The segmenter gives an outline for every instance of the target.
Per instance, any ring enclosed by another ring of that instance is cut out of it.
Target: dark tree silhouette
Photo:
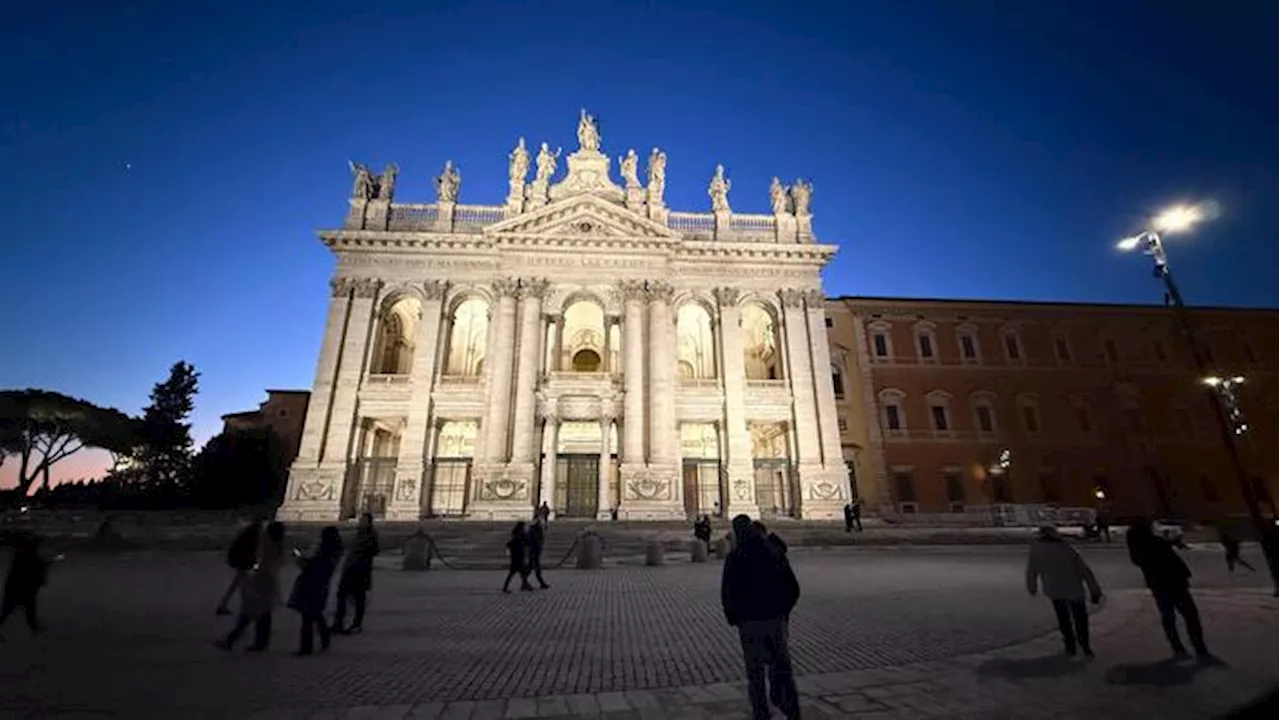
[[[145,409],[142,422],[137,474],[149,493],[159,494],[176,493],[180,485],[188,479],[192,455],[193,442],[188,418],[194,407],[194,397],[198,391],[198,374],[191,364],[180,361],[173,365],[166,380],[155,385],[151,394],[151,404]]]
[[[222,508],[264,504],[278,504],[282,498],[287,470],[284,441],[270,428],[228,430],[212,438],[195,458],[189,499],[209,508]]]
[[[44,490],[49,488],[51,467],[85,447],[98,447],[116,454],[128,454],[138,443],[139,422],[116,410],[100,407],[86,401],[49,391],[29,389],[0,391],[0,463],[13,456],[19,461],[18,482],[12,493],[15,497],[25,497],[36,480],[40,477]]]

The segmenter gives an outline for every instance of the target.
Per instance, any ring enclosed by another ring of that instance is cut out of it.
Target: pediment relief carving
[[[677,240],[681,237],[664,226],[614,203],[592,196],[578,196],[508,219],[485,228],[484,233],[491,236],[514,235],[526,235],[586,238],[591,237],[610,237],[659,238]]]

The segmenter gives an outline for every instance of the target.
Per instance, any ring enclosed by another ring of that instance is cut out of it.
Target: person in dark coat
[[[367,596],[372,586],[373,562],[380,550],[378,535],[373,526],[373,516],[369,513],[363,513],[353,543],[346,556],[338,584],[337,603],[331,632],[338,634],[361,633],[366,607]],[[354,603],[354,616],[352,626],[345,628],[346,609],[349,598]]]
[[[236,622],[231,630],[216,646],[229,651],[250,624],[254,624],[254,641],[247,650],[253,652],[265,651],[269,644],[274,609],[280,603],[279,573],[284,561],[284,538],[285,528],[282,522],[272,522],[267,524],[260,537],[254,541],[256,554],[250,570],[240,585],[240,611]]]
[[[734,547],[725,560],[721,591],[722,606],[728,624],[738,629],[747,672],[749,696],[754,718],[760,720],[770,718],[769,699],[789,718],[799,718],[799,701],[788,649],[788,618],[800,595],[799,585],[786,556],[758,530],[749,517],[739,514],[732,521]],[[766,667],[770,689],[766,695]]]
[[[542,576],[541,557],[545,543],[545,537],[546,527],[544,521],[540,520],[534,522],[527,533],[528,569],[525,576],[527,578],[529,574],[535,575],[542,589],[549,589],[549,585]]]
[[[853,518],[853,503],[847,503],[843,509],[844,520],[846,533],[851,533],[854,525]]]
[[[712,529],[710,519],[706,514],[702,514],[694,523],[694,531],[695,539],[702,541],[710,551]]]
[[[502,592],[509,593],[509,585],[512,579],[518,574],[521,579],[521,591],[533,591],[532,587],[527,580],[529,574],[527,553],[526,524],[522,521],[518,521],[513,527],[511,537],[506,545],[509,557],[509,572],[503,585]]]
[[[788,551],[788,547],[787,543],[774,533],[770,532],[767,527],[762,521],[756,520],[753,525],[759,534],[767,540],[776,551],[785,556]]]
[[[1218,530],[1219,538],[1224,550],[1228,573],[1233,574],[1237,564],[1246,568],[1251,572],[1256,572],[1256,569],[1241,557],[1241,541],[1224,525],[1219,525]]]
[[[242,530],[232,542],[227,555],[227,563],[233,570],[232,580],[218,603],[216,610],[217,615],[231,615],[229,604],[232,597],[247,579],[256,562],[258,546],[262,532],[262,522],[254,521]]]
[[[319,634],[321,650],[327,650],[330,645],[329,627],[324,618],[324,611],[334,572],[342,556],[342,540],[336,527],[328,526],[321,531],[319,546],[310,557],[300,559],[301,571],[293,587],[288,605],[302,616],[300,646],[295,655],[304,656],[312,654],[314,635]]]
[[[11,564],[4,585],[3,598],[0,602],[0,626],[3,626],[9,615],[20,607],[24,609],[28,628],[33,638],[43,629],[38,619],[37,604],[38,593],[44,586],[47,580],[49,563],[40,553],[41,540],[38,535],[23,532],[12,539],[13,549]]]
[[[1157,605],[1165,634],[1176,657],[1184,657],[1188,654],[1180,639],[1175,615],[1181,613],[1197,656],[1207,659],[1213,658],[1205,644],[1198,610],[1189,590],[1190,569],[1174,550],[1171,542],[1155,534],[1150,520],[1143,519],[1134,523],[1127,532],[1126,541],[1131,560],[1140,569]]]

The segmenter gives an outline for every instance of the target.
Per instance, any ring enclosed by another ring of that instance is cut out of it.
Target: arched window
[[[954,430],[950,407],[951,395],[942,390],[936,390],[926,394],[926,401],[929,410],[930,426],[935,434],[952,434]]]
[[[744,352],[745,372],[748,380],[766,380],[781,379],[782,375],[778,350],[776,327],[772,314],[764,307],[757,303],[749,303],[742,308],[741,316],[744,339]]]
[[[563,361],[561,367],[568,367],[575,372],[604,372],[605,340],[605,322],[603,308],[592,300],[578,300],[565,309],[562,341]]]
[[[891,436],[905,435],[907,428],[905,411],[904,407],[905,393],[896,389],[888,388],[883,390],[878,394],[881,410],[881,422],[886,435]]]
[[[716,377],[716,363],[711,316],[705,307],[695,302],[689,302],[680,306],[677,312],[676,332],[677,336],[677,361],[680,378],[700,379]]]
[[[938,346],[935,323],[927,321],[922,321],[915,324],[914,331],[917,355],[920,362],[931,363],[938,363]]]
[[[449,351],[445,371],[447,375],[470,377],[480,377],[485,356],[488,325],[489,305],[484,299],[470,298],[457,305],[450,320]]]
[[[982,436],[993,436],[997,433],[998,425],[994,394],[986,391],[981,391],[971,394],[971,403],[973,410],[975,430]]]
[[[379,324],[377,341],[372,372],[376,374],[405,375],[410,373],[420,311],[420,303],[416,298],[406,297],[395,302],[385,310]]]

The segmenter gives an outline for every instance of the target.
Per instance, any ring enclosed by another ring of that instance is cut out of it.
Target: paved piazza
[[[219,652],[210,643],[228,624],[210,611],[227,577],[218,555],[137,553],[112,556],[78,555],[55,568],[43,605],[49,634],[32,642],[17,622],[7,624],[0,650],[0,716],[245,717],[435,716],[491,717],[600,711],[615,697],[618,710],[639,713],[651,697],[694,708],[696,694],[672,696],[670,688],[718,687],[723,717],[740,717],[746,708],[739,647],[721,616],[718,594],[720,564],[673,563],[661,568],[630,566],[591,572],[564,570],[549,573],[550,591],[503,596],[497,590],[504,574],[490,571],[435,571],[413,575],[386,568],[377,574],[366,635],[337,639],[329,655],[292,659],[298,625],[293,612],[279,612],[273,646],[264,656]],[[1015,549],[799,550],[792,554],[804,593],[793,620],[793,655],[801,678],[863,677],[891,666],[918,666],[1003,648],[1034,640],[1054,629],[1047,602],[1028,598],[1022,587],[1022,554]],[[1106,550],[1089,554],[1113,599],[1099,617],[1115,626],[1138,612],[1137,577],[1122,551]],[[1216,552],[1190,553],[1201,586],[1233,587]],[[837,716],[884,707],[871,696],[829,695],[811,702]],[[1152,616],[1126,629],[1151,641],[1152,660],[1163,656],[1158,623]],[[1253,578],[1255,605],[1272,601]],[[1211,644],[1220,620],[1207,605]],[[590,698],[590,707],[568,707],[566,697]],[[1274,681],[1274,603],[1269,638]],[[806,680],[801,689],[820,694],[822,688]]]

